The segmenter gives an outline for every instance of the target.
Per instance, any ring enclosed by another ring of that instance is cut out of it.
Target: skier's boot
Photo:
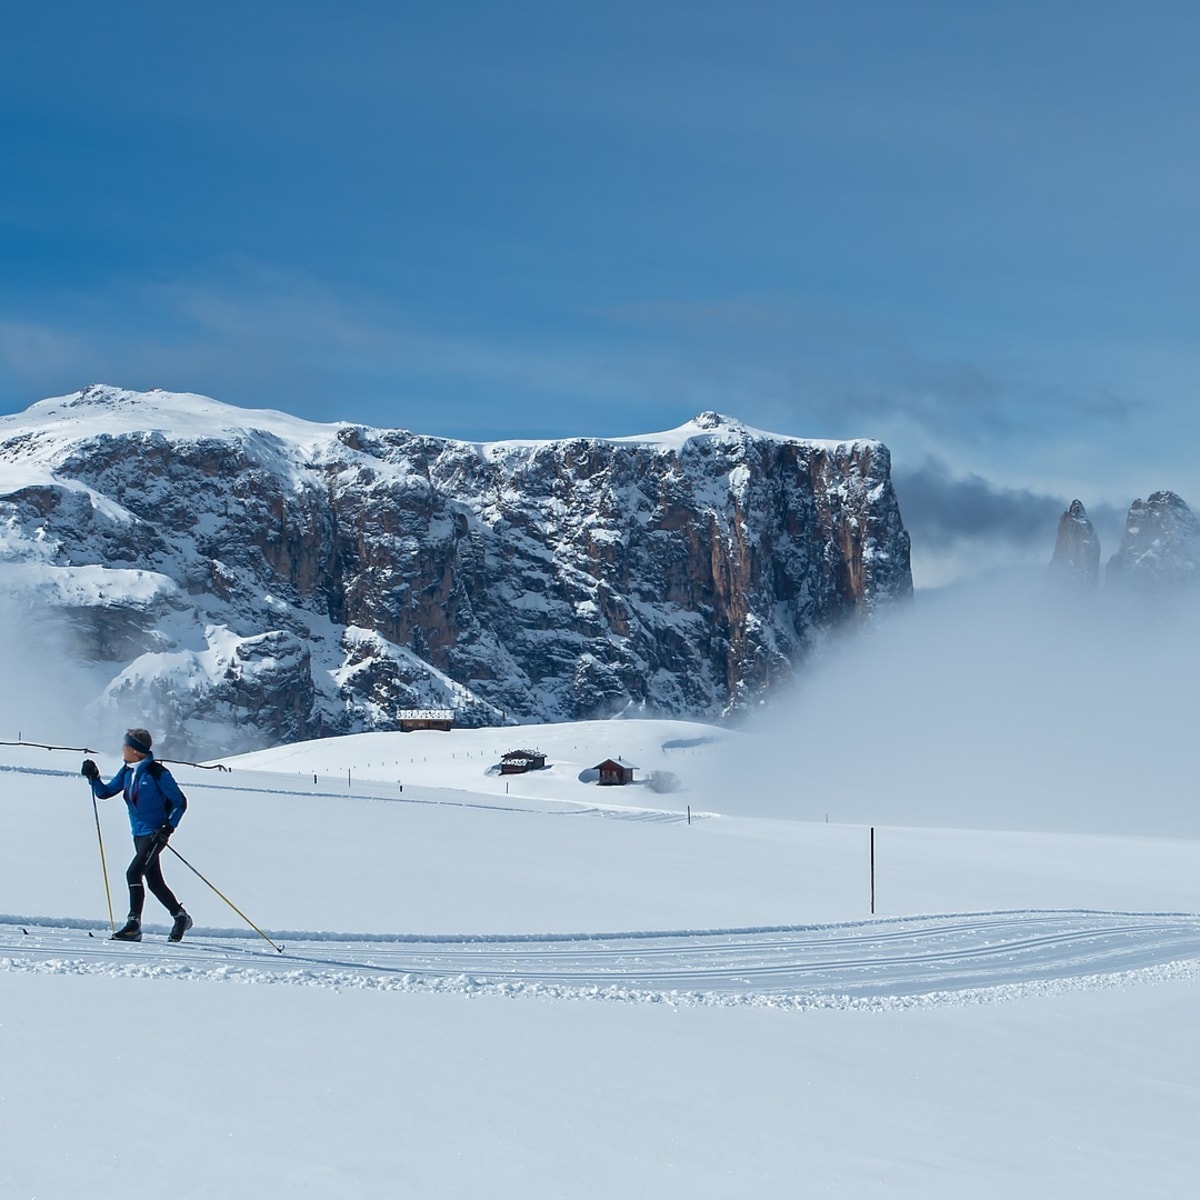
[[[131,916],[123,927],[114,932],[110,940],[116,940],[134,942],[139,942],[143,939],[139,919]]]
[[[168,941],[173,942],[181,941],[185,933],[193,927],[193,920],[185,910],[181,909],[175,916],[172,928],[168,937]]]

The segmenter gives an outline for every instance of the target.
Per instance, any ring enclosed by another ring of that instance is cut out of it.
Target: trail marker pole
[[[873,916],[876,908],[875,869],[875,826],[870,827],[870,911]]]

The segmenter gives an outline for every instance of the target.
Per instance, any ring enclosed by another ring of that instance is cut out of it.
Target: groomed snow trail
[[[0,917],[0,970],[238,980],[316,986],[478,992],[641,1001],[789,1007],[877,1007],[905,1003],[945,1003],[1200,974],[1200,915],[1074,911],[1014,911],[914,917],[814,926],[785,926],[721,930],[559,935],[390,936],[309,932],[271,932],[281,955],[250,930],[193,930],[181,944],[166,943],[165,928],[149,926],[141,944],[112,943],[103,923]]]

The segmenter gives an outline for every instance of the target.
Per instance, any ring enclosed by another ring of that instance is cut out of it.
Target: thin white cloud
[[[541,424],[557,432],[645,432],[612,427],[612,412],[648,410],[644,364],[636,358],[544,339],[504,340],[484,335],[435,329],[375,297],[348,290],[341,293],[304,276],[243,263],[222,279],[114,286],[105,296],[71,297],[62,320],[0,321],[0,380],[10,409],[99,379],[124,385],[210,392],[224,399],[301,411],[323,406],[322,418],[383,424],[405,419],[426,430],[464,436],[494,436],[509,424],[521,435],[533,435]],[[432,409],[428,400],[454,390],[455,400]]]
[[[1171,469],[1188,445],[1182,436],[1159,440],[1132,468],[1113,432],[1132,433],[1153,422],[1154,410],[1113,388],[1032,386],[1019,373],[964,361],[947,363],[909,350],[897,330],[795,303],[751,297],[720,303],[635,302],[581,314],[580,336],[509,337],[435,327],[371,294],[240,260],[202,279],[114,285],[104,293],[63,297],[58,319],[0,321],[0,386],[10,409],[96,381],[204,392],[247,406],[279,408],[319,420],[345,420],[469,438],[634,433],[669,427],[706,408],[726,411],[762,428],[799,436],[878,437],[890,445],[903,510],[912,532],[918,584],[930,585],[1000,563],[1043,561],[1050,551],[1058,514],[1075,496],[1121,513],[1134,496],[1166,487],[1200,503],[1193,474]]]

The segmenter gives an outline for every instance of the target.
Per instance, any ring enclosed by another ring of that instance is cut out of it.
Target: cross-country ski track
[[[97,974],[411,991],[425,990],[680,1004],[871,1008],[1000,1000],[1023,995],[1200,975],[1200,915],[1077,911],[1007,911],[882,919],[849,923],[716,930],[557,935],[419,936],[276,931],[271,934],[281,953],[250,930],[196,928],[182,944],[166,943],[166,929],[148,925],[143,943],[111,942],[106,923],[0,917],[0,969],[44,973]]]

